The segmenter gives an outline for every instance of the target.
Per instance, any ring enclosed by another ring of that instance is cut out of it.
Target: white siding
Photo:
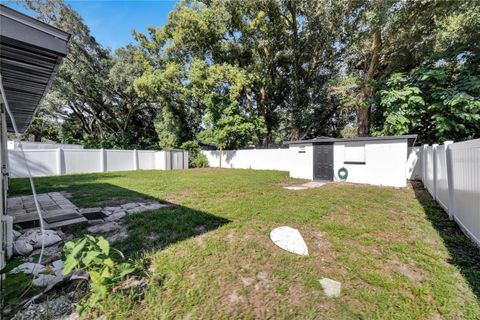
[[[347,182],[399,187],[405,187],[407,179],[406,174],[407,152],[407,142],[400,140],[383,140],[379,141],[365,141],[365,164],[350,164],[346,163],[345,154],[345,148],[352,146],[358,147],[358,142],[335,142],[334,147],[334,177],[335,181],[342,181],[338,176],[338,170],[343,167],[347,169],[348,173]]]

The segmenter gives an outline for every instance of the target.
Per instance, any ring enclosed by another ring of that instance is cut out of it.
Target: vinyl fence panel
[[[143,170],[148,170],[155,169],[155,151],[145,151],[139,150],[138,152],[137,150],[138,158],[138,169]]]
[[[451,161],[453,182],[453,218],[471,238],[480,246],[480,139],[450,144],[452,163]]]
[[[449,200],[448,185],[447,174],[446,151],[446,144],[438,146],[435,151],[435,166],[436,180],[435,185],[436,189],[435,194],[436,194],[437,202],[442,206],[444,210],[448,211]]]
[[[434,152],[434,148],[435,147],[431,146],[425,149],[426,154],[425,152],[424,158],[425,156],[424,164],[425,166],[424,171],[425,175],[425,179],[423,182],[425,186],[432,196],[435,198],[434,181],[434,158],[433,154]]]
[[[63,149],[63,157],[64,169],[63,173],[69,174],[80,173],[90,173],[101,172],[103,171],[101,162],[102,160],[102,150],[98,149]]]
[[[106,172],[117,171],[123,171],[134,170],[134,154],[133,150],[105,150],[106,160]]]
[[[57,151],[52,149],[50,150],[25,150],[25,154],[32,176],[45,176],[56,175],[58,166]],[[27,169],[21,150],[8,150],[10,174],[13,177],[27,177],[28,175]]]
[[[182,150],[168,151],[138,150],[115,150],[93,149],[60,149],[37,150],[24,150],[33,176],[47,176],[63,174],[91,173],[100,172],[140,170],[149,170],[154,169],[158,170],[183,169],[188,168],[188,152]],[[24,177],[28,176],[25,164],[20,150],[8,150],[9,170],[9,175],[13,178]],[[166,154],[173,154],[173,157],[166,159]],[[166,164],[166,160],[174,162]]]

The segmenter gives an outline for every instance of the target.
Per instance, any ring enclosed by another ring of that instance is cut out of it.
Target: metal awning
[[[34,114],[50,85],[63,58],[67,53],[67,44],[70,38],[70,34],[49,25],[12,9],[0,4],[0,70],[7,100],[16,122],[19,131],[24,132],[33,119]],[[13,128],[9,119],[7,117],[7,125],[8,131],[12,132]]]

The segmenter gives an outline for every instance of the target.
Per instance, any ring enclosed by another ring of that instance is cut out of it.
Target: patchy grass
[[[317,189],[295,191],[282,189],[282,185],[298,181],[288,178],[285,172],[214,169],[193,169],[184,171],[140,171],[53,177],[36,179],[38,192],[67,190],[73,194],[72,201],[81,206],[126,202],[141,198],[155,199],[176,204],[170,208],[128,217],[129,239],[116,245],[144,266],[149,285],[146,293],[140,299],[125,293],[113,293],[98,309],[109,318],[149,319],[154,318],[268,318],[381,319],[480,319],[480,251],[457,228],[419,185],[404,189],[338,184],[329,184]],[[293,255],[278,248],[268,239],[271,228],[287,224],[300,230],[309,247],[310,256],[304,257]],[[342,282],[342,293],[339,299],[330,299],[324,296],[318,280],[325,276]],[[12,180],[11,194],[28,193],[27,180]]]

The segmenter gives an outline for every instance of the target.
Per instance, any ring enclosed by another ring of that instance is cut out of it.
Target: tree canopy
[[[398,134],[417,133],[421,142],[440,142],[447,139],[461,140],[480,137],[480,76],[478,67],[480,40],[480,6],[477,1],[323,0],[185,0],[178,3],[164,26],[151,27],[147,34],[134,32],[137,42],[112,52],[96,41],[81,18],[69,5],[54,0],[30,1],[24,3],[37,12],[39,18],[73,34],[68,53],[42,109],[30,130],[35,136],[107,147],[130,148],[176,148],[189,141],[222,149],[242,148],[252,145],[267,146],[284,141],[325,136]]]

